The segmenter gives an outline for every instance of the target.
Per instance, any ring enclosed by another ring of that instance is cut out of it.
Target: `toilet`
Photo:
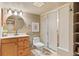
[[[38,37],[33,37],[33,45],[36,49],[41,50],[43,49],[44,45],[41,41],[40,43],[40,38]]]

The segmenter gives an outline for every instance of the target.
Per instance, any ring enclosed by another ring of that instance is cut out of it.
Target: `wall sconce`
[[[8,9],[8,13],[11,15],[17,15],[22,16],[23,14],[22,10],[19,11],[15,10]]]

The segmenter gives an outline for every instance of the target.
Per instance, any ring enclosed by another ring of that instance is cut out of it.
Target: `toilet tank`
[[[40,42],[40,38],[38,37],[33,37],[33,43],[35,43]]]

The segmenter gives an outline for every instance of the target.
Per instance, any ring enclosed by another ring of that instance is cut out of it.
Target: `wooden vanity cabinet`
[[[30,44],[29,37],[20,37],[18,38],[12,38],[2,39],[1,42],[1,51],[2,49],[1,54],[3,56],[31,56],[32,55],[31,48]]]

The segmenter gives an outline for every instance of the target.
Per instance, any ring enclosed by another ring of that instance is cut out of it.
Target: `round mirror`
[[[23,18],[19,16],[16,16],[12,15],[8,17],[6,21],[7,27],[9,33],[15,31],[19,31],[17,30],[22,29],[25,24]]]

